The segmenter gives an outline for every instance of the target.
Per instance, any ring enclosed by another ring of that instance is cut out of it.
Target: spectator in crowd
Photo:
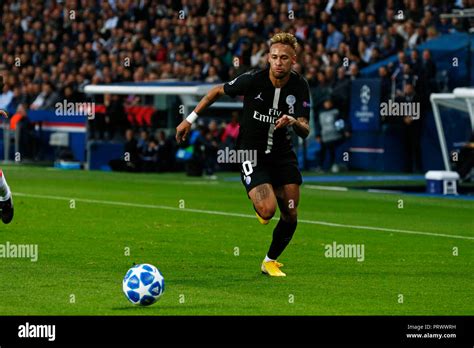
[[[420,76],[422,72],[422,62],[416,49],[414,49],[410,52],[410,56],[408,60],[408,64],[410,65],[412,73],[416,76],[420,77]]]
[[[13,115],[10,120],[10,131],[14,131],[15,141],[15,151],[19,152],[23,159],[34,159],[39,151],[38,146],[38,142],[36,134],[34,132],[34,126],[30,121],[27,114],[28,108],[26,104],[19,104],[16,111]]]
[[[63,87],[61,99],[66,100],[68,104],[69,103],[74,103],[78,102],[83,101],[83,99],[78,91],[76,91],[72,85],[67,85]]]
[[[6,109],[9,111],[12,110],[17,110],[18,106],[21,104],[26,104],[25,101],[24,95],[23,95],[20,87],[14,87],[13,90],[13,97],[8,105]]]
[[[42,86],[42,91],[36,98],[30,106],[31,109],[34,110],[42,109],[43,110],[50,109],[54,108],[54,106],[59,99],[59,95],[53,88],[52,84],[49,82],[45,82]]]
[[[332,89],[327,80],[325,74],[320,70],[317,74],[317,85],[312,92],[313,96],[315,114],[318,114],[321,109],[322,109],[324,100],[331,95]]]
[[[218,141],[212,134],[209,129],[206,129],[204,135],[205,138],[203,142],[205,148],[204,159],[205,157],[204,165],[204,169],[205,173],[209,178],[214,179],[216,178],[214,174],[216,169],[217,163],[217,153],[219,146]]]
[[[225,130],[221,127],[220,129],[219,127],[216,121],[217,120],[211,120],[208,125],[209,132],[211,139],[217,143],[220,143],[220,139],[222,139],[223,131]]]
[[[14,97],[14,94],[12,90],[9,85],[5,83],[4,85],[3,83],[3,92],[0,96],[0,109],[5,110],[9,107]]]
[[[437,70],[435,62],[431,59],[431,52],[427,49],[425,49],[422,54],[422,59],[420,77],[421,82],[420,87],[422,104],[425,110],[429,103],[429,94],[438,92],[437,80],[436,79]]]
[[[128,121],[124,106],[124,102],[122,97],[118,95],[104,95],[104,102],[106,109],[105,121],[109,139],[113,139],[116,137],[120,139],[123,139],[126,128],[127,130],[130,126],[129,121]]]
[[[349,115],[349,105],[350,99],[349,101],[350,91],[350,80],[348,76],[345,68],[342,66],[337,69],[337,79],[335,83],[331,94],[334,100],[334,104],[339,105],[340,110],[343,115]]]
[[[174,137],[167,138],[165,133],[163,130],[159,130],[156,137],[158,148],[158,156],[157,171],[162,172],[169,171],[173,169],[174,157],[173,145],[170,139],[174,139]]]
[[[140,154],[141,164],[141,170],[144,172],[156,172],[158,168],[158,152],[159,148],[157,142],[154,137],[148,139],[145,147],[142,150]]]
[[[396,96],[402,96],[404,93],[406,84],[410,84],[414,86],[416,86],[418,77],[412,72],[411,67],[408,63],[404,63],[406,64],[403,64],[401,73],[398,74],[395,79]]]
[[[239,115],[237,111],[233,111],[235,112],[232,112],[232,117],[231,122],[227,124],[221,138],[222,143],[230,148],[234,148],[239,132],[240,125],[239,125],[238,121]]]
[[[382,58],[386,58],[396,53],[396,50],[395,43],[392,37],[388,34],[384,34],[383,38],[382,39],[382,44],[379,46]]]
[[[217,70],[214,66],[210,66],[208,70],[208,75],[205,79],[205,82],[210,83],[218,83],[222,82],[219,76],[218,75]]]
[[[383,66],[378,69],[379,78],[381,79],[381,102],[385,102],[389,100],[390,99],[391,91],[391,79],[389,75],[388,68],[385,66]]]
[[[336,148],[343,143],[345,138],[350,136],[348,125],[348,123],[341,114],[339,110],[335,107],[332,98],[326,97],[323,104],[323,109],[318,113],[318,117],[315,120],[316,140],[320,145],[320,149],[318,157],[318,165],[315,171],[320,172],[324,171],[324,166],[327,152],[329,155],[329,167],[332,173],[339,172],[339,168],[336,157]]]
[[[210,141],[209,130],[203,122],[200,122],[197,127],[193,129],[189,137],[189,142],[193,149],[191,158],[186,163],[186,171],[189,176],[202,176],[203,172],[211,179],[216,179],[214,172],[216,164],[216,160],[212,155],[212,151],[215,144]],[[217,146],[215,146],[215,150],[217,151]]]
[[[142,153],[146,150],[148,141],[149,139],[149,135],[148,131],[144,130],[141,130],[139,138],[137,142],[137,147],[140,153]]]
[[[404,124],[405,146],[407,157],[407,163],[406,167],[408,172],[418,173],[422,171],[421,152],[421,146],[420,142],[421,136],[421,121],[419,117],[421,115],[406,115],[403,119]],[[414,84],[410,83],[406,83],[403,95],[396,98],[396,101],[400,103],[421,103],[415,92]]]
[[[457,171],[462,181],[471,181],[474,179],[474,175],[469,175],[473,173],[474,163],[474,134],[471,134],[469,141],[460,149],[457,161],[454,161],[455,170]]]
[[[124,148],[124,157],[119,159],[110,160],[109,165],[113,171],[122,171],[137,172],[141,170],[139,153],[138,149],[137,142],[134,136],[134,131],[131,129],[127,129],[125,133],[125,140],[126,140]]]
[[[327,29],[327,34],[328,32],[327,38],[327,42],[325,48],[329,51],[336,51],[339,47],[340,43],[342,42],[344,38],[343,34],[339,31],[338,31],[334,23],[329,23]]]
[[[360,77],[360,73],[358,65],[356,63],[352,63],[349,68],[350,79],[353,80]]]
[[[16,112],[14,113],[10,119],[10,130],[14,131],[17,129],[17,125],[24,119],[27,119],[27,106],[24,104],[20,104],[17,108]]]

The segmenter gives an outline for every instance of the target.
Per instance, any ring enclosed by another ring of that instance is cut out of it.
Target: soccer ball
[[[123,291],[127,299],[134,304],[138,305],[147,306],[156,302],[162,295],[165,289],[164,279],[160,271],[155,266],[148,264],[140,264],[134,266],[128,270],[123,280]]]

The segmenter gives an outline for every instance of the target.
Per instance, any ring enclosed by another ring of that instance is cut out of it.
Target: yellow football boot
[[[256,215],[258,220],[261,224],[266,225],[271,221],[269,220],[267,220],[263,219],[256,211]]]
[[[284,265],[276,261],[269,261],[267,262],[262,262],[262,264],[261,269],[262,273],[272,276],[279,277],[283,277],[287,275],[280,270],[280,268]]]

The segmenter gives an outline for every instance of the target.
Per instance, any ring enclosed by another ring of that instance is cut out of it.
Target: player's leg
[[[272,276],[287,276],[279,269],[284,266],[276,260],[280,256],[291,240],[296,229],[297,223],[297,208],[299,201],[299,184],[287,184],[274,189],[281,215],[280,218],[273,232],[273,236],[271,244],[267,254],[262,264],[262,272],[266,273]]]
[[[259,166],[252,167],[250,160],[242,163],[241,179],[246,189],[248,196],[252,201],[255,212],[259,222],[267,225],[275,213],[277,206],[276,196],[275,196],[271,182],[270,170],[265,162],[259,160]]]
[[[6,180],[3,172],[0,168],[0,202],[1,216],[2,222],[6,224],[10,223],[13,218],[13,205],[11,192]]]
[[[290,242],[297,227],[297,209],[299,202],[300,192],[298,184],[289,184],[276,188],[275,191],[280,211],[280,218],[278,223],[273,232],[273,239],[267,255],[271,259],[276,260],[282,253]]]
[[[277,204],[276,197],[271,184],[267,183],[263,183],[251,189],[248,193],[249,197],[253,204],[258,219],[260,223],[264,224],[268,224],[270,220],[274,215],[276,210]]]
[[[281,213],[279,221],[274,229],[272,242],[267,255],[262,265],[271,264],[276,265],[279,269],[282,265],[276,260],[285,249],[292,238],[297,226],[297,209],[299,202],[300,192],[299,187],[302,183],[302,177],[298,167],[297,157],[293,151],[281,155],[275,158],[270,169],[271,177],[271,183],[273,187]],[[280,276],[286,276],[281,270],[277,275]]]
[[[278,204],[273,187],[270,183],[271,179],[270,168],[262,163],[254,168],[247,167],[243,167],[242,176],[242,181],[246,188],[250,200],[251,198],[258,220],[263,224],[268,224],[269,221],[275,213]],[[261,271],[272,276],[285,276],[285,274],[279,269],[281,265],[275,260],[269,260],[268,257],[262,262]]]

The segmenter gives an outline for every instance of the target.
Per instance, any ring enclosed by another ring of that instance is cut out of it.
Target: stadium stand
[[[129,96],[122,101],[122,108],[115,108],[113,118],[101,96],[89,96],[84,93],[85,85],[130,82],[140,83],[160,80],[218,82],[226,81],[247,70],[266,66],[267,40],[278,31],[292,32],[300,42],[295,70],[306,77],[311,87],[315,116],[322,110],[323,101],[329,96],[334,99],[346,117],[351,107],[349,94],[351,82],[368,74],[363,72],[376,66],[377,72],[384,81],[381,91],[383,98],[405,98],[406,84],[412,85],[423,106],[429,110],[429,94],[437,91],[444,77],[437,74],[437,62],[431,58],[429,49],[416,53],[416,48],[441,36],[467,32],[472,25],[469,19],[441,18],[440,14],[459,8],[474,7],[474,1],[418,0],[395,1],[354,0],[247,1],[243,0],[137,1],[62,1],[56,0],[38,1],[4,0],[0,9],[0,52],[2,59],[0,69],[4,84],[0,100],[0,107],[13,115],[21,104],[31,110],[53,110],[56,103],[66,99],[70,101],[95,101],[97,118],[88,122],[87,133],[92,140],[125,140],[125,129],[148,129],[152,135],[156,128],[153,118],[158,110],[146,105],[144,98]],[[219,132],[224,130],[231,113],[218,121]],[[166,125],[170,130],[176,125]]]

